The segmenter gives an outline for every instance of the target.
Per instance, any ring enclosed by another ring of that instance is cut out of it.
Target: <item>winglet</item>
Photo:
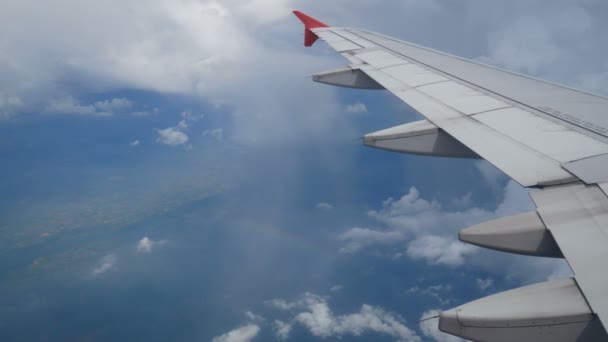
[[[308,47],[313,45],[314,43],[319,37],[310,30],[315,28],[326,27],[330,26],[326,24],[301,12],[302,11],[292,11],[302,22],[305,26],[305,40],[304,44]]]

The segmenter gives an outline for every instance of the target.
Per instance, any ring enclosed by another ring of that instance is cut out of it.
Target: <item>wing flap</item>
[[[566,169],[575,175],[587,184],[600,184],[603,190],[608,181],[608,154],[600,155],[575,161],[564,165]]]
[[[332,31],[334,32],[342,37],[359,45],[365,48],[371,48],[376,46],[376,45],[358,36],[351,33],[344,29],[337,29]]]
[[[531,196],[537,207],[537,211],[552,234],[575,274],[578,283],[592,309],[598,316],[602,322],[608,322],[608,292],[606,286],[608,279],[605,266],[608,259],[608,208],[608,198],[597,185],[589,186],[578,184],[548,189],[543,191],[532,192]]]
[[[398,80],[411,87],[416,87],[436,83],[449,81],[450,80],[438,74],[429,71],[417,65],[409,63],[411,64],[404,64],[385,68],[382,70],[391,75]]]
[[[426,85],[417,88],[423,93],[447,105],[464,114],[469,115],[485,112],[498,109],[510,107],[509,104],[486,95],[478,91],[452,81],[448,81]]]
[[[349,41],[343,40],[339,40],[341,41],[328,42],[329,45],[333,47],[336,51],[341,52],[355,50],[363,48],[361,46]]]
[[[551,157],[561,163],[577,160],[601,154],[608,153],[608,145],[573,131],[555,123],[515,107],[509,107],[474,115],[473,118],[511,138],[543,154]]]
[[[368,51],[367,49],[362,52],[355,54],[356,57],[375,68],[380,69],[397,65],[410,63],[409,62],[395,55],[385,51],[381,50],[376,50]]]
[[[341,36],[329,30],[319,31],[313,31],[324,41],[329,43],[339,41],[348,41],[348,40]]]

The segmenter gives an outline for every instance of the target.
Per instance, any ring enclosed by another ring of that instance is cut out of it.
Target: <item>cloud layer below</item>
[[[487,250],[463,243],[457,240],[459,230],[478,223],[534,209],[527,190],[510,180],[501,191],[503,199],[493,211],[472,205],[468,193],[465,198],[448,200],[448,204],[461,209],[447,209],[448,206],[436,200],[428,200],[423,198],[414,186],[399,199],[389,198],[383,202],[380,209],[368,211],[367,215],[378,223],[379,228],[368,228],[354,227],[342,233],[339,238],[344,244],[339,252],[346,253],[357,253],[370,249],[394,259],[405,257],[415,261],[423,261],[430,265],[453,267],[461,267],[466,265],[487,271],[499,269],[504,272],[501,276],[514,278],[526,283],[570,275],[569,267],[562,261],[543,258],[528,258],[523,262],[521,257]],[[478,286],[484,290],[493,284],[487,280],[480,280]],[[490,172],[486,172],[492,180],[496,178]]]
[[[299,299],[293,302],[288,302],[281,299],[275,299],[267,303],[280,310],[292,311],[294,315],[289,324],[279,320],[276,324],[276,334],[279,339],[286,339],[293,325],[299,325],[306,328],[312,335],[325,339],[339,339],[345,336],[360,336],[367,333],[374,333],[393,337],[401,341],[409,341],[416,342],[421,341],[420,337],[406,325],[404,319],[381,308],[363,304],[358,312],[347,314],[337,315],[332,312],[327,298],[310,293],[306,293]]]

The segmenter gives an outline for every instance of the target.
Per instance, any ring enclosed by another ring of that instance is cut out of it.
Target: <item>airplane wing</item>
[[[523,186],[529,188],[537,211],[488,222],[462,230],[459,237],[462,241],[488,248],[519,254],[565,258],[575,274],[575,278],[547,282],[505,292],[478,300],[444,312],[440,315],[439,326],[442,331],[469,339],[480,341],[608,341],[605,327],[608,323],[608,274],[603,263],[608,261],[608,98],[602,97],[483,64],[361,29],[331,27],[299,11],[293,12],[305,24],[305,46],[311,46],[319,37],[348,60],[348,66],[314,75],[313,81],[339,86],[366,89],[387,89],[426,119],[365,135],[364,143],[369,146],[398,152],[434,156],[485,159]]]

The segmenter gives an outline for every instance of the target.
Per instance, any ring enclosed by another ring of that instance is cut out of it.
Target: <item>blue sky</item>
[[[353,140],[367,133],[418,119],[417,114],[386,92],[340,89],[313,83],[307,76],[346,63],[323,43],[306,50],[302,45],[302,26],[289,11],[298,7],[331,24],[368,28],[438,49],[596,92],[605,92],[608,76],[605,45],[607,7],[600,1],[557,1],[549,8],[541,1],[387,1],[382,3],[363,1],[306,2],[290,1],[151,1],[144,6],[136,1],[81,2],[62,0],[47,8],[29,1],[10,1],[0,15],[0,74],[0,250],[0,339],[5,340],[61,340],[298,341],[341,339],[345,341],[455,341],[435,329],[436,321],[416,322],[422,317],[502,290],[570,274],[566,265],[560,261],[512,256],[464,245],[457,241],[457,231],[469,225],[532,208],[526,192],[486,162],[401,155],[367,148]]]

